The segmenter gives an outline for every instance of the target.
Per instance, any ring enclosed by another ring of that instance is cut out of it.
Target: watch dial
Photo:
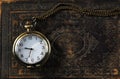
[[[46,40],[43,38],[37,35],[33,34],[29,34],[25,36],[20,39],[16,42],[15,49],[15,53],[22,62],[29,64],[35,64],[41,61],[43,61],[41,60],[45,57],[49,50],[49,47],[47,46],[49,46]]]

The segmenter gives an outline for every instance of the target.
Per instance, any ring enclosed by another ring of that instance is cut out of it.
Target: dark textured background
[[[120,37],[119,33],[120,25],[120,16],[99,17],[93,16],[85,16],[87,15],[82,16],[78,13],[74,11],[63,10],[58,12],[47,18],[43,21],[39,20],[37,20],[37,26],[34,28],[38,31],[44,34],[50,41],[52,48],[52,53],[49,59],[46,64],[42,67],[38,69],[27,69],[21,64],[16,60],[12,54],[12,45],[16,37],[21,33],[25,31],[23,27],[23,23],[28,19],[29,19],[34,16],[40,15],[48,10],[58,3],[62,2],[65,3],[72,3],[78,5],[83,8],[102,9],[111,9],[116,7],[120,7],[120,0],[66,0],[39,0],[41,1],[36,0],[32,1],[33,0],[3,0],[2,3],[2,12],[1,25],[0,35],[1,41],[0,48],[2,56],[1,59],[1,63],[2,61],[0,68],[2,67],[1,72],[1,78],[12,78],[10,79],[17,78],[37,78],[35,79],[42,78],[89,78],[94,79],[92,78],[99,79],[119,79],[120,71],[120,61],[119,63],[120,57],[119,58],[120,52]]]

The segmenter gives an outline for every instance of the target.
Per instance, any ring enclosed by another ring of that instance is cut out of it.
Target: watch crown
[[[31,22],[29,21],[28,20],[25,24],[25,26],[24,26],[27,30],[27,32],[29,32],[33,26]]]

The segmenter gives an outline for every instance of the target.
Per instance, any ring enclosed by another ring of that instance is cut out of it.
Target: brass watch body
[[[50,55],[51,51],[51,46],[49,40],[41,33],[37,31],[31,31],[31,25],[27,26],[29,27],[26,27],[27,31],[28,32],[25,32],[19,35],[15,40],[13,44],[13,50],[12,48],[13,54],[16,58],[18,61],[19,62],[20,62],[26,66],[27,68],[38,67],[44,64],[45,64],[45,63],[48,59]],[[28,25],[24,25],[26,26]]]

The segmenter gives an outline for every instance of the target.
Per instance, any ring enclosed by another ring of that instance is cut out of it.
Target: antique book
[[[0,58],[1,63],[0,64],[0,75],[1,79],[8,79],[21,78],[19,79],[25,78],[29,79],[31,78],[36,79],[47,78],[45,79],[52,78],[67,78],[90,79],[119,79],[120,71],[120,15],[120,0],[4,0],[0,2],[0,38],[1,42],[0,47]],[[12,49],[13,43],[17,36],[24,32],[25,32],[24,25],[27,20],[31,20],[34,16],[35,18],[36,24],[34,28],[35,30],[40,32],[46,36],[49,40],[51,45],[51,52],[50,56],[47,61],[43,66],[35,68],[27,68],[16,60],[16,59],[13,54]]]

